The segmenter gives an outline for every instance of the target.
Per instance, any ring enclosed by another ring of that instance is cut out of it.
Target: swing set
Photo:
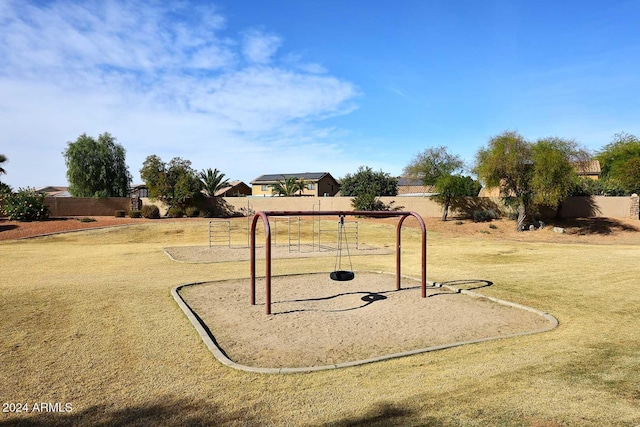
[[[421,229],[421,253],[422,257],[421,266],[421,294],[422,298],[426,298],[426,226],[421,216],[415,212],[401,211],[260,211],[255,214],[251,225],[250,236],[251,300],[251,305],[255,305],[256,285],[256,238],[255,233],[258,220],[262,219],[265,231],[265,296],[266,314],[271,314],[271,281],[272,277],[271,270],[271,235],[269,221],[269,217],[294,216],[339,216],[339,224],[338,245],[334,270],[330,274],[330,279],[338,281],[349,281],[355,278],[344,227],[344,216],[349,215],[354,216],[387,217],[395,216],[400,217],[396,231],[396,290],[401,290],[401,227],[407,217],[412,216],[419,222]],[[342,256],[343,238],[349,260],[349,270],[342,270]]]

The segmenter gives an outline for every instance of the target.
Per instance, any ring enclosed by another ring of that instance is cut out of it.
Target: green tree
[[[468,176],[454,175],[445,174],[438,178],[435,184],[435,189],[439,193],[431,197],[443,206],[443,213],[441,218],[442,222],[447,220],[450,207],[454,205],[460,198],[477,196],[481,188],[481,184],[477,181]]]
[[[446,147],[440,146],[433,148],[431,147],[416,155],[412,161],[404,168],[403,173],[406,176],[413,179],[418,179],[422,181],[424,185],[435,185],[437,180],[444,176],[452,175],[456,173],[461,173],[464,169],[464,163],[458,155],[454,155],[449,153]]]
[[[522,231],[524,223],[534,204],[538,204],[556,207],[571,193],[576,181],[575,164],[589,159],[589,153],[573,141],[554,137],[541,139],[534,143],[529,142],[516,132],[507,131],[490,139],[487,148],[482,148],[477,152],[475,171],[478,176],[487,186],[500,188],[500,193],[505,203],[515,205],[518,216],[517,229]]]
[[[533,197],[533,189],[531,183],[533,176],[533,163],[530,143],[525,140],[519,133],[512,131],[506,131],[501,134],[490,139],[487,148],[482,147],[476,155],[476,162],[475,171],[480,180],[488,187],[500,187],[500,194],[506,204],[515,204],[518,216],[517,223],[517,230],[521,231]]]
[[[637,166],[640,158],[640,141],[636,136],[622,132],[614,135],[612,141],[603,148],[596,156],[600,163],[601,167],[601,175],[600,180],[605,182],[604,186],[608,188],[615,188],[619,187],[622,191],[613,192],[622,195],[637,192],[640,187],[640,180]]]
[[[198,175],[203,189],[207,196],[212,197],[221,189],[227,187],[229,183],[228,179],[224,179],[225,174],[220,172],[217,168],[213,170],[210,168],[206,170],[202,170]]]
[[[190,160],[185,160],[179,157],[174,158],[168,163],[163,162],[157,155],[151,155],[146,158],[140,171],[141,177],[149,191],[149,197],[158,199],[168,204],[170,209],[175,206],[183,204],[189,199],[200,193],[201,185],[196,173],[192,168]]]
[[[546,206],[554,207],[559,216],[562,202],[570,195],[578,178],[575,167],[588,163],[591,157],[588,151],[580,147],[575,141],[554,137],[538,139],[532,146],[533,175],[531,184],[534,191],[533,203]]]
[[[619,180],[623,188],[630,194],[636,193],[636,194],[640,193],[640,157],[635,157],[627,160],[619,166],[618,171],[619,169],[620,175]]]
[[[367,193],[371,193],[377,196],[395,196],[398,192],[398,179],[383,171],[375,172],[370,167],[360,166],[355,174],[346,174],[340,181],[340,191],[343,196],[356,196]]]
[[[459,156],[449,153],[446,147],[440,146],[435,148],[431,147],[418,154],[403,170],[404,175],[413,179],[419,179],[425,186],[435,186],[438,194],[432,198],[443,206],[442,222],[447,220],[450,206],[457,198],[471,196],[477,196],[479,189],[479,184],[469,177],[464,177],[460,175],[464,168],[464,163]]]
[[[307,185],[305,181],[297,178],[293,176],[287,177],[283,176],[282,180],[280,180],[272,185],[272,194],[276,195],[285,196],[293,196],[297,194],[295,193],[301,194],[304,190],[306,185]]]
[[[126,197],[129,192],[129,188],[132,178],[128,170],[125,159],[126,150],[116,142],[116,138],[106,132],[98,136],[97,140],[85,134],[80,135],[75,142],[68,142],[67,148],[63,153],[67,169],[67,176],[69,183],[69,192],[75,197]]]
[[[612,141],[597,153],[596,157],[599,161],[601,166],[601,178],[608,179],[621,179],[627,170],[623,165],[632,158],[640,158],[640,141],[636,136],[622,132],[614,135]]]

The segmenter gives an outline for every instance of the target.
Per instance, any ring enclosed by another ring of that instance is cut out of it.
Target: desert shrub
[[[180,218],[184,216],[184,210],[180,207],[176,206],[172,206],[168,211],[167,215],[172,218]]]
[[[124,218],[126,215],[126,211],[124,210],[116,210],[114,215],[115,215],[116,218]]]
[[[397,211],[402,209],[402,206],[394,206],[395,201],[391,201],[388,205],[383,202],[372,192],[366,192],[358,195],[351,199],[351,204],[355,211]]]
[[[49,216],[49,209],[44,203],[44,195],[39,193],[34,189],[30,188],[22,189],[15,193],[6,194],[2,196],[2,210],[9,220],[24,221],[37,221],[46,220]]]
[[[185,214],[186,216],[191,218],[199,216],[200,212],[200,211],[197,207],[193,206],[190,206],[185,209]]]
[[[152,219],[156,219],[160,218],[160,211],[157,205],[143,205],[142,208],[141,212],[143,217],[146,218]]]
[[[82,218],[78,219],[79,222],[88,223],[92,222],[96,222],[97,220],[93,218],[87,217]]]
[[[142,216],[142,212],[139,210],[133,210],[129,211],[129,217],[132,218],[141,218]]]
[[[498,227],[494,224],[490,224],[489,227],[491,229],[497,229]]]
[[[474,222],[484,222],[499,218],[499,216],[500,216],[498,212],[492,209],[488,209],[486,210],[475,210],[473,213],[473,218]]]

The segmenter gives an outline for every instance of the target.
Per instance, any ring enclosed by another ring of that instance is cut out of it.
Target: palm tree
[[[304,180],[293,177],[295,176],[287,177],[283,176],[283,179],[275,183],[272,188],[272,194],[276,195],[285,196],[294,196],[296,192],[301,192],[305,189],[306,183]]]
[[[216,169],[212,170],[211,168],[201,171],[198,176],[202,184],[203,190],[209,197],[213,197],[219,190],[229,185],[228,179],[224,179],[225,174]]]
[[[2,154],[0,154],[0,174],[6,174],[6,171],[2,168],[1,164],[7,161],[8,160],[6,156]]]

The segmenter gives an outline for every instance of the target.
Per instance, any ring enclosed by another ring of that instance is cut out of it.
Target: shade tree
[[[176,157],[166,163],[157,155],[151,155],[146,158],[140,171],[140,175],[149,191],[149,197],[163,201],[171,208],[183,204],[189,199],[200,193],[201,188],[201,184],[196,172],[191,166],[191,161]]]
[[[115,138],[106,131],[96,139],[84,133],[77,138],[75,142],[69,142],[63,154],[67,168],[67,178],[69,182],[69,191],[72,196],[79,197],[127,197],[132,179],[126,164],[126,152],[122,145],[118,144]]]
[[[523,230],[526,217],[531,214],[534,203],[558,208],[569,194],[576,181],[575,164],[581,162],[588,161],[589,153],[574,141],[555,137],[541,139],[532,144],[516,131],[506,131],[490,139],[486,147],[481,147],[477,153],[474,170],[480,180],[488,187],[499,187],[500,196],[507,205],[515,206],[517,214],[517,231]]]
[[[445,146],[428,148],[416,155],[404,169],[403,174],[409,178],[420,180],[424,186],[434,186],[437,194],[431,197],[443,206],[442,221],[446,221],[448,217],[450,206],[459,198],[471,196],[477,196],[480,189],[480,184],[468,176],[461,176],[466,167],[463,161],[458,155],[450,153]]]

